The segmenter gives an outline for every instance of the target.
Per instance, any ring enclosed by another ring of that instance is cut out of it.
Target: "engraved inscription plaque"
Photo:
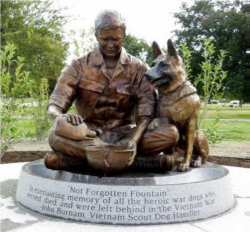
[[[124,174],[114,177],[101,177],[90,175],[77,174],[63,171],[54,171],[46,169],[41,161],[34,161],[24,166],[21,173],[17,191],[17,200],[19,204],[29,209],[45,215],[71,220],[87,222],[118,224],[152,224],[171,223],[191,221],[208,218],[219,215],[229,210],[234,206],[235,202],[230,183],[229,173],[227,169],[218,165],[208,163],[198,169],[192,169],[185,173],[180,173],[174,170],[166,175],[159,175],[150,173],[144,174]]]

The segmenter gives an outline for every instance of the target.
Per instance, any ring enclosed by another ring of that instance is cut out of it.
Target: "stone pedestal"
[[[234,205],[235,201],[232,190],[228,170],[221,166],[209,163],[207,163],[200,168],[192,169],[184,173],[180,173],[174,170],[166,174],[144,173],[126,173],[118,175],[114,177],[99,177],[94,175],[73,173],[62,171],[54,171],[46,169],[41,159],[24,165],[19,180],[16,196],[17,202],[24,207],[28,209],[48,216],[84,222],[115,224],[161,224],[193,221],[213,217],[224,213],[231,209]]]

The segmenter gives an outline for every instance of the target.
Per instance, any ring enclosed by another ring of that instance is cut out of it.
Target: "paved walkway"
[[[0,171],[1,193],[1,204],[0,202],[1,212],[0,216],[1,220],[1,231],[4,232],[53,232],[66,232],[70,231],[79,232],[85,231],[92,232],[153,232],[160,232],[164,231],[179,232],[215,232],[219,231],[236,232],[248,232],[250,227],[250,169],[231,167],[226,167],[229,169],[233,191],[236,199],[236,206],[230,211],[223,215],[210,219],[188,223],[184,223],[164,225],[131,226],[106,225],[74,222],[48,217],[28,211],[18,205],[15,200],[15,194],[21,169],[24,163],[14,163],[12,164],[0,164]]]

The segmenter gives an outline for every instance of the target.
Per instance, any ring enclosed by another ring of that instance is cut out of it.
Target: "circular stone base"
[[[209,163],[204,164],[201,168],[191,169],[187,172],[181,173],[174,170],[166,174],[144,173],[126,173],[111,177],[100,177],[93,175],[79,174],[62,171],[53,171],[46,168],[43,163],[43,159],[25,164],[21,173],[18,185],[16,197],[18,203],[26,208],[44,215],[71,220],[89,222],[115,224],[155,224],[185,222],[209,218],[223,213],[229,210],[234,206],[235,202],[231,186],[228,170],[221,166]]]

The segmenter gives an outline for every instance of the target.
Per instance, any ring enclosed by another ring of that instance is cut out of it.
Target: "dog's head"
[[[153,67],[145,73],[146,78],[155,86],[159,88],[159,87],[163,86],[164,88],[173,89],[184,83],[187,79],[186,73],[184,67],[182,60],[180,56],[178,56],[177,52],[171,40],[168,40],[167,45],[168,49],[168,53],[164,54],[157,43],[153,42],[152,46],[153,50],[154,58],[155,59],[152,65]]]

